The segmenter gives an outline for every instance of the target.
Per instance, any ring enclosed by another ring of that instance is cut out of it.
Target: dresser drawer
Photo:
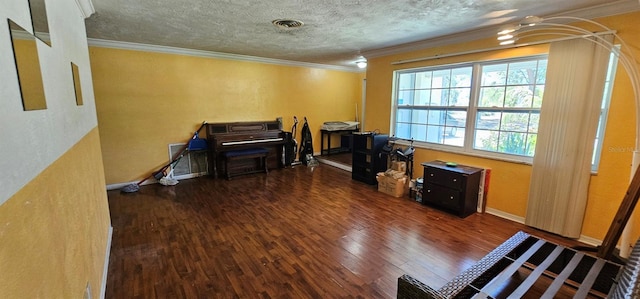
[[[432,183],[459,190],[463,189],[465,176],[466,175],[458,173],[437,168],[431,167],[426,167],[424,175],[425,175],[424,180]]]
[[[436,205],[440,207],[455,211],[459,211],[462,205],[462,201],[463,197],[461,192],[457,190],[444,187],[436,184],[430,183],[425,183],[423,190],[423,198],[422,196],[423,203]]]

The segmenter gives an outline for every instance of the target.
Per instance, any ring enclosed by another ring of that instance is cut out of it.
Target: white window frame
[[[597,173],[603,148],[603,144],[610,105],[612,93],[614,87],[615,77],[617,70],[618,58],[612,51],[610,58],[605,81],[605,89],[603,93],[603,97],[601,111],[599,118],[597,133],[596,137],[591,169],[592,173]],[[617,44],[618,52],[620,47]]]
[[[457,68],[467,66],[473,66],[472,79],[469,105],[466,109],[467,113],[464,142],[463,146],[456,146],[420,141],[414,141],[414,146],[422,148],[475,156],[517,163],[532,164],[533,157],[484,150],[474,149],[473,145],[476,130],[475,125],[476,116],[478,111],[477,106],[480,91],[481,71],[481,66],[499,63],[508,63],[541,59],[548,59],[548,54],[535,55],[503,59],[471,62],[398,70],[394,71],[392,89],[391,105],[390,134],[396,136],[396,119],[399,107],[397,101],[400,74],[407,73],[414,73],[424,71],[431,71]],[[597,171],[603,144],[604,134],[611,95],[616,69],[617,61],[612,53],[609,70],[607,77],[609,83],[608,87],[603,96],[603,102],[599,128],[597,138],[594,142],[594,162],[592,165],[592,171]],[[404,144],[403,140],[396,143]]]
[[[467,113],[464,142],[463,146],[456,146],[418,141],[413,141],[416,147],[443,151],[476,156],[485,157],[519,163],[532,163],[532,157],[516,155],[490,151],[474,149],[473,144],[475,137],[475,121],[478,109],[477,106],[480,89],[481,71],[481,66],[484,65],[543,59],[547,59],[548,54],[536,55],[513,58],[494,60],[470,62],[455,64],[399,70],[395,71],[393,75],[392,108],[390,127],[391,135],[396,135],[396,119],[398,108],[397,99],[400,74],[425,71],[448,69],[468,66],[472,66],[472,79],[469,105],[466,109]]]

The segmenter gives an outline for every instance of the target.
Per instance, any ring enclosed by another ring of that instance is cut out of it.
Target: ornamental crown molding
[[[95,9],[93,5],[91,0],[75,0],[82,14],[85,19],[90,17],[94,12],[95,14]]]
[[[505,24],[496,25],[468,31],[404,44],[383,48],[361,51],[361,54],[368,59],[385,56],[448,45],[461,43],[488,38],[495,37],[497,32]],[[640,1],[630,0],[618,0],[606,4],[598,5],[582,9],[568,11],[556,14],[543,16],[541,17],[566,16],[577,17],[587,19],[592,19],[622,14],[640,10]]]

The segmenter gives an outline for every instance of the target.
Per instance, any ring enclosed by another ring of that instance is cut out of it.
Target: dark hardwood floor
[[[433,287],[439,287],[478,260],[520,229],[570,247],[577,243],[487,214],[475,214],[463,219],[404,198],[396,198],[377,192],[375,187],[351,180],[351,173],[322,164],[314,168],[300,166],[237,178],[231,181],[206,177],[181,181],[177,186],[148,185],[133,193],[108,192],[112,224],[114,229],[105,298],[395,298],[398,276],[408,273]]]

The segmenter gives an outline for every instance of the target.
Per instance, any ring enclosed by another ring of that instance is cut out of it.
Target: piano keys
[[[223,153],[229,151],[252,148],[264,148],[269,150],[266,162],[269,169],[280,168],[284,166],[281,158],[282,156],[283,146],[286,142],[286,138],[279,121],[253,121],[251,122],[211,123],[207,123],[207,138],[209,146],[209,167],[211,174],[217,177],[225,172],[223,160]],[[234,165],[229,167],[247,168],[258,167],[252,160],[246,161],[237,161],[242,165]]]

